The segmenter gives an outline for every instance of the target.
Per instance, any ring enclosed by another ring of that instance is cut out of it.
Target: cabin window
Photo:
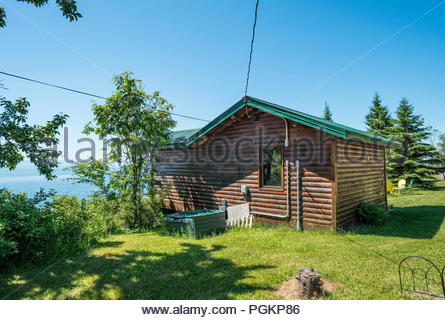
[[[261,155],[261,167],[260,165],[261,173],[261,187],[277,187],[282,188],[282,149],[279,145],[275,147],[262,148]]]

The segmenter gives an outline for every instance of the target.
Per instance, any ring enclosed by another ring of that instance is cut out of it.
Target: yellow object
[[[386,182],[387,192],[390,193],[392,192],[394,188],[394,184],[390,181],[388,181]]]

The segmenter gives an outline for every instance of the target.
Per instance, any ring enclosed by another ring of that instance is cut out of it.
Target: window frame
[[[284,146],[281,144],[277,144],[269,147],[270,149],[279,148],[281,151],[281,186],[264,186],[263,183],[263,152],[264,148],[263,146],[259,146],[258,170],[258,189],[260,192],[277,193],[281,194],[285,192],[284,185]]]

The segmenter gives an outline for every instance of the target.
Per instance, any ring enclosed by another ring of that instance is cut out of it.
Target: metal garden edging
[[[430,292],[429,279],[429,274],[431,270],[435,270],[439,276],[441,284],[443,297],[445,300],[445,286],[444,281],[445,269],[445,265],[442,270],[442,271],[430,260],[426,258],[419,256],[409,256],[401,260],[399,264],[399,274],[400,292],[409,290],[403,288],[402,273],[401,268],[402,270],[402,265],[406,265],[409,269],[412,278],[413,292],[421,294],[430,295],[428,296],[438,297],[437,294]],[[426,292],[418,291],[416,285],[416,275],[415,273],[419,271],[423,273],[424,277],[419,280],[425,281],[426,288]],[[426,262],[430,265],[427,269],[416,268],[411,266],[408,261],[417,259],[422,260]]]

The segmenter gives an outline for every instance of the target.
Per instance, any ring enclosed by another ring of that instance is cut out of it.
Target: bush
[[[79,200],[75,197],[60,196],[56,198],[49,205],[53,214],[54,231],[55,237],[50,247],[49,256],[56,256],[72,250],[83,250],[90,247],[103,237],[109,234],[122,232],[124,228],[124,224],[120,216],[119,205],[114,201],[94,197],[90,200]]]
[[[32,199],[23,194],[15,194],[0,188],[0,267],[11,263],[28,261],[51,260],[70,252],[86,250],[106,235],[128,231],[133,221],[133,213],[131,203],[122,199],[107,199],[95,196],[88,200],[80,200],[75,197],[61,196],[53,197],[48,193],[40,192]],[[162,227],[164,223],[164,217],[162,213],[162,205],[163,199],[160,194],[154,194],[142,200],[142,227],[139,227],[138,231]]]
[[[358,215],[361,222],[365,224],[372,225],[381,225],[385,223],[388,219],[389,217],[389,213],[385,210],[374,203],[371,203],[361,202],[360,206],[358,210]]]
[[[125,225],[119,202],[94,197],[90,200],[79,200],[75,197],[62,196],[50,199],[48,194],[41,192],[33,198],[29,198],[24,194],[13,194],[6,190],[0,190],[0,266],[15,262],[34,261],[53,259],[71,251],[87,249],[101,238],[111,233],[117,233],[124,230]]]
[[[122,199],[119,200],[119,210],[121,216],[127,229],[132,229],[132,231],[143,231],[161,228],[165,225],[165,220],[162,209],[163,207],[163,197],[159,194],[154,194],[146,197],[142,199],[141,204],[141,221],[140,225],[134,222],[134,205],[131,200],[126,197],[122,196]]]
[[[144,225],[145,225],[151,229],[162,228],[165,224],[165,218],[163,212],[163,206],[164,208],[163,200],[163,196],[160,194],[154,194],[142,200],[143,214],[143,221]]]
[[[29,198],[24,194],[14,194],[4,189],[0,189],[0,265],[4,265],[8,262],[19,257],[24,257],[40,258],[44,255],[48,240],[48,236],[52,237],[53,233],[51,213],[49,209],[45,207],[38,207],[39,203],[46,200],[49,194],[44,194],[42,191],[33,198]]]

